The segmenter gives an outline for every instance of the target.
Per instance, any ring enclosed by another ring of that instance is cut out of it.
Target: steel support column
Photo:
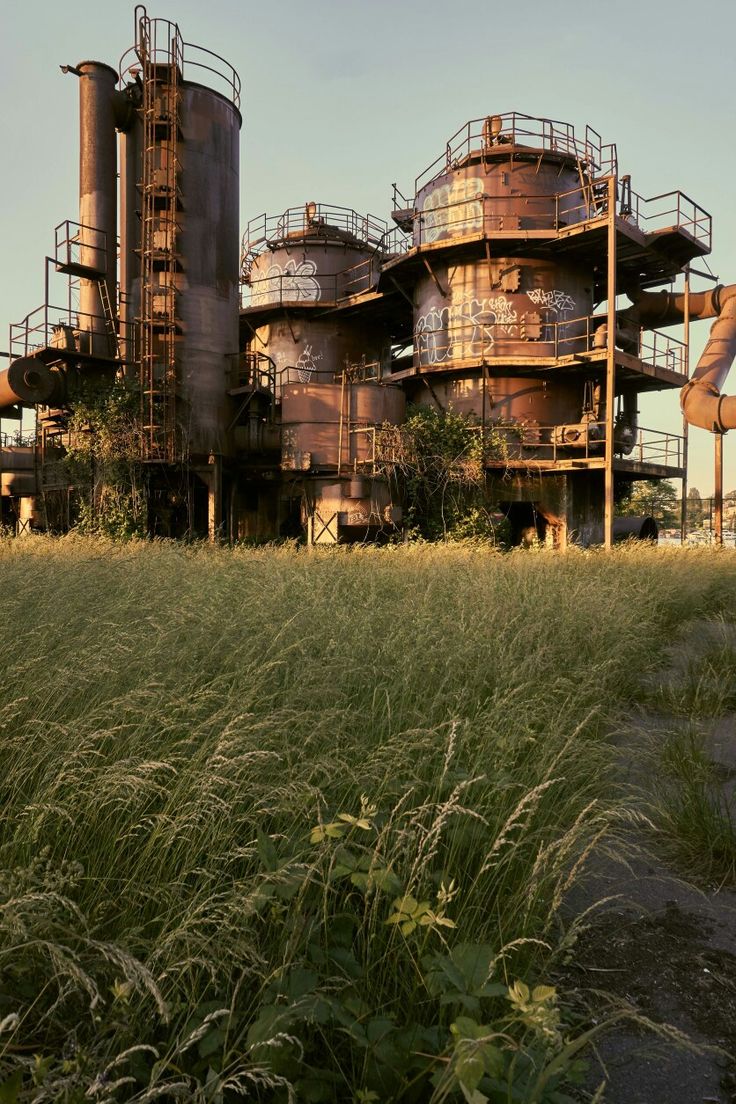
[[[614,496],[614,475],[613,471],[614,443],[615,370],[616,364],[615,352],[616,342],[616,177],[611,175],[608,180],[607,287],[607,300],[608,304],[607,321],[606,391],[605,461],[604,486],[604,547],[611,550],[613,542]]]
[[[687,536],[687,504],[688,482],[687,470],[688,454],[689,423],[683,414],[683,450],[682,463],[683,467],[681,517],[681,544],[685,543]],[[688,265],[685,270],[684,299],[684,372],[689,380],[690,310],[690,269]]]
[[[723,433],[715,432],[714,438],[715,479],[714,498],[714,540],[716,545],[723,546]]]

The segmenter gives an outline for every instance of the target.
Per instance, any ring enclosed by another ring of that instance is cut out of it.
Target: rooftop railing
[[[562,121],[532,116],[517,112],[511,112],[467,121],[447,142],[445,151],[415,178],[415,195],[425,186],[454,168],[472,153],[482,157],[484,153],[502,145],[521,146],[566,155],[578,161],[589,174],[608,175],[617,173],[616,144],[603,144],[601,137],[592,127],[586,126],[583,138],[577,134],[573,125]]]
[[[136,44],[128,49],[121,57],[118,69],[122,86],[128,78],[141,74],[138,66],[146,63],[163,66],[176,64],[180,70],[182,79],[204,84],[225,97],[239,109],[241,98],[241,83],[239,75],[233,66],[219,54],[193,43],[184,42],[177,23],[164,19],[149,19],[144,5],[137,5],[135,11],[135,28]]]
[[[248,221],[242,244],[242,258],[255,257],[265,250],[291,237],[313,234],[323,228],[328,232],[333,229],[352,235],[359,242],[378,247],[389,231],[387,221],[370,214],[362,214],[350,208],[318,203],[308,203],[301,206],[290,208],[278,216],[264,213]]]

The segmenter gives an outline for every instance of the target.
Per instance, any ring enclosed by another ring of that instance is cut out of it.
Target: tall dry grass
[[[500,1051],[479,1074],[484,1093],[494,1081],[527,1093],[502,1099],[548,1099],[537,1075],[559,1040],[550,996],[533,1006],[507,989],[515,979],[541,980],[561,935],[558,904],[592,844],[616,816],[607,791],[606,720],[657,661],[669,633],[684,617],[718,609],[733,591],[736,561],[711,550],[499,555],[479,546],[432,546],[309,553],[288,547],[226,550],[151,544],[117,545],[67,538],[1,544],[4,622],[0,724],[0,1077],[19,1100],[279,1099],[368,1101],[450,1099],[462,1090],[465,1050],[452,1050],[451,1022],[500,1025],[472,1046]]]

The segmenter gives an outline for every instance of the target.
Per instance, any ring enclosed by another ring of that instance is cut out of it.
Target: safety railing
[[[644,233],[648,234],[667,229],[687,232],[709,252],[712,242],[712,216],[687,195],[678,190],[647,198],[641,196],[635,192],[631,192],[631,210],[622,209],[621,216],[632,220]]]
[[[319,273],[314,259],[292,260],[284,266],[275,261],[266,267],[263,261],[254,269],[255,263],[270,241],[281,241],[281,232],[271,240],[265,232],[260,239],[251,240],[246,231],[241,258],[241,306],[275,305],[292,305],[307,301],[324,300],[334,302],[373,290],[377,285],[383,263],[390,258],[407,252],[410,246],[409,238],[397,228],[385,228],[378,238],[353,234],[371,248],[370,255],[336,273]],[[287,234],[303,232],[292,229],[296,225],[303,229],[303,219],[284,223]],[[345,209],[332,209],[343,211],[346,219],[353,215],[360,220],[361,234],[365,227],[365,218]],[[337,215],[334,222],[324,223],[327,232],[332,225],[343,230],[345,223]],[[371,228],[371,233],[381,229],[380,225]]]
[[[413,222],[413,246],[430,244],[441,239],[470,236],[486,237],[502,233],[536,230],[556,232],[564,226],[606,217],[608,208],[607,194],[599,185],[590,188],[578,188],[558,194],[531,194],[527,195],[489,194],[482,190],[471,192],[465,186],[461,197],[442,202],[444,189],[438,189],[426,196],[422,208],[415,212]]]
[[[35,432],[23,432],[19,431],[15,433],[10,433],[4,432],[0,433],[0,448],[5,448],[32,447],[36,444],[37,436]]]
[[[440,309],[435,307],[417,320],[414,332],[413,367],[418,368],[445,366],[457,361],[478,360],[490,361],[495,357],[559,358],[599,353],[604,354],[607,348],[606,315],[572,316],[576,303],[572,295],[560,290],[534,289],[526,294],[525,311],[520,309],[518,296],[512,299],[500,294]],[[649,364],[681,373],[686,371],[686,345],[672,336],[658,331],[639,329],[617,337],[617,344],[621,349]]]
[[[386,232],[370,257],[347,269],[343,272],[344,284],[341,297],[347,298],[372,290],[377,286],[383,264],[389,259],[406,253],[410,247],[410,241],[404,233],[397,228]]]
[[[471,427],[477,432],[486,434],[491,454],[486,456],[488,462],[520,461],[539,461],[600,460],[605,456],[606,434],[606,422],[592,421],[571,425],[503,424],[487,423],[485,429],[480,426]],[[683,439],[680,435],[648,428],[633,430],[621,422],[614,426],[614,457],[645,464],[674,469],[681,469],[683,456]]]
[[[379,381],[382,377],[383,373],[383,366],[381,360],[375,360],[367,361],[364,356],[360,361],[347,363],[345,367],[345,378],[347,382],[354,383]],[[334,382],[341,382],[343,377],[343,371],[336,371],[334,374]]]
[[[96,228],[67,219],[54,228],[55,240],[54,259],[57,266],[89,269],[96,273],[106,273],[108,269],[106,232]]]
[[[638,439],[631,451],[626,454],[627,458],[638,462],[655,464],[665,467],[682,468],[684,452],[683,443],[683,437],[672,433],[646,428],[641,428],[638,433]]]
[[[667,334],[654,330],[640,330],[638,357],[646,363],[678,373],[687,374],[687,347],[685,343]]]
[[[235,377],[235,386],[240,387],[250,387],[268,391],[273,395],[276,390],[276,383],[277,371],[275,363],[272,358],[261,352],[246,352],[239,357]]]
[[[298,307],[310,303],[335,304],[341,296],[340,291],[343,282],[343,273],[326,273],[317,275],[314,262],[292,261],[284,268],[275,263],[267,268],[256,270],[257,274],[252,273],[248,281],[241,285],[241,304],[242,308],[264,306]]]
[[[601,136],[588,125],[582,138],[577,134],[573,125],[557,120],[530,116],[516,111],[467,121],[447,142],[445,151],[415,178],[415,195],[425,186],[454,168],[466,158],[474,154],[480,156],[498,146],[522,146],[566,155],[578,161],[587,173],[607,176],[617,172],[616,144],[603,144]]]
[[[336,230],[349,234],[359,242],[380,246],[389,229],[386,221],[372,214],[362,214],[350,208],[311,202],[298,207],[290,208],[278,216],[265,213],[255,217],[248,222],[242,245],[242,257],[256,256],[272,245],[289,238],[314,233],[324,228],[325,232]]]
[[[150,19],[143,4],[135,7],[135,44],[122,55],[118,68],[121,87],[125,84],[126,79],[137,76],[137,64],[169,65],[175,62],[180,67],[182,79],[205,84],[230,100],[239,110],[242,88],[239,74],[229,62],[218,54],[196,44],[183,41],[178,25],[166,19]]]
[[[561,193],[513,195],[508,193],[490,194],[481,189],[471,191],[472,181],[463,181],[462,196],[456,197],[444,187],[430,192],[413,215],[413,246],[422,246],[450,238],[479,237],[535,231],[557,232],[569,226],[594,222],[608,217],[608,180],[603,178]],[[647,235],[667,230],[689,233],[706,251],[710,250],[712,237],[712,218],[706,211],[682,192],[675,191],[648,199],[627,188],[626,202],[621,205],[619,217]]]
[[[11,324],[9,330],[9,349],[12,358],[30,355],[44,349],[58,349],[60,360],[65,352],[91,356],[93,339],[98,347],[106,341],[109,346],[109,352],[102,354],[95,350],[96,355],[103,355],[107,359],[118,359],[118,347],[124,347],[128,339],[127,327],[120,323],[120,331],[114,340],[108,329],[108,319],[104,316],[46,303],[38,307],[19,322]]]

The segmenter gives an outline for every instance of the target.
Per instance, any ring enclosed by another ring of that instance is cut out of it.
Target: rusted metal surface
[[[361,427],[380,426],[385,423],[399,424],[404,420],[405,396],[398,387],[385,387],[373,384],[353,384],[347,387],[336,383],[288,384],[282,390],[282,466],[287,470],[323,471],[329,469],[349,471],[357,465],[368,463],[372,459],[373,441],[371,435],[351,432]]]
[[[135,8],[136,44],[121,60],[119,86],[105,63],[85,61],[70,69],[80,81],[80,223],[67,224],[66,237],[47,264],[47,295],[40,319],[30,314],[10,340],[15,361],[0,375],[0,406],[67,402],[61,380],[87,372],[140,380],[145,459],[156,463],[164,487],[166,465],[182,465],[210,536],[290,531],[300,503],[312,542],[322,543],[396,524],[401,514],[376,466],[376,427],[402,423],[406,400],[468,415],[483,436],[491,494],[511,505],[517,529],[551,533],[560,547],[571,533],[583,542],[614,539],[614,482],[655,471],[682,475],[683,439],[647,437],[638,424],[637,395],[646,388],[681,387],[688,372],[685,346],[651,330],[687,319],[715,318],[710,341],[681,399],[687,420],[721,432],[736,425],[736,400],[720,394],[736,348],[736,288],[652,292],[710,249],[710,216],[680,191],[642,198],[619,176],[616,149],[592,129],[514,112],[468,121],[416,180],[411,198],[395,194],[395,230],[374,216],[311,201],[249,224],[241,251],[238,246],[240,78],[224,59],[185,42],[177,25]],[[81,279],[81,304],[56,318],[48,293],[48,267]],[[120,303],[116,303],[116,127],[120,132]],[[617,289],[631,292],[632,308],[616,310]],[[502,444],[498,455],[486,448],[492,430]]]
[[[79,194],[79,221],[81,225],[81,263],[98,274],[80,278],[80,310],[81,328],[88,328],[92,335],[90,352],[109,357],[109,352],[104,319],[105,312],[100,295],[100,278],[104,280],[109,301],[115,305],[117,293],[116,263],[117,247],[117,175],[115,93],[118,73],[107,64],[95,61],[86,61],[78,63],[80,120]]]
[[[59,373],[52,369],[36,358],[32,357],[23,357],[14,361],[4,370],[0,371],[0,409],[21,402],[28,405],[49,404],[60,401],[63,396],[63,380]]]

